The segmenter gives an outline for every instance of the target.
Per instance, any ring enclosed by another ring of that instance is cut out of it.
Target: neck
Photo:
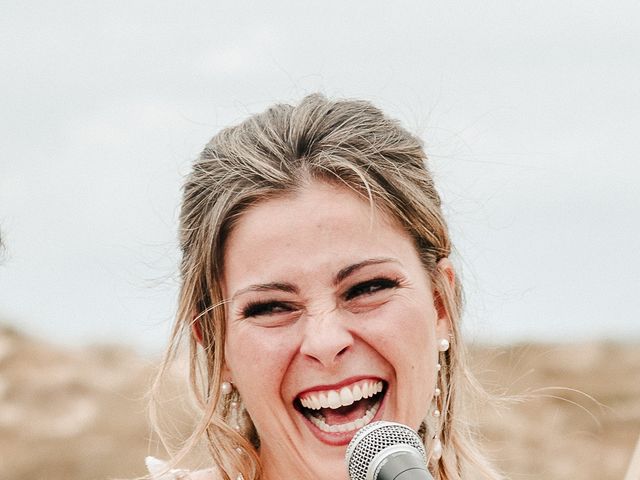
[[[310,455],[304,455],[306,454],[293,447],[288,453],[281,450],[272,450],[268,448],[263,444],[260,451],[260,459],[263,473],[262,480],[280,480],[284,478],[293,479],[316,480],[348,480],[347,472],[341,457],[337,460],[328,458],[321,459],[324,461],[313,461]]]
[[[284,478],[295,479],[316,480],[317,477],[297,459],[297,452],[292,452],[288,455],[271,451],[263,445],[260,450],[260,459],[263,473],[262,480],[279,480]]]

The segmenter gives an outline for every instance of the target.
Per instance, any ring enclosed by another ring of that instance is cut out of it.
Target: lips
[[[326,434],[343,434],[349,432],[354,432],[371,422],[377,413],[386,391],[386,384],[380,379],[365,379],[337,388],[304,392],[297,397],[295,403],[297,408],[317,429]]]

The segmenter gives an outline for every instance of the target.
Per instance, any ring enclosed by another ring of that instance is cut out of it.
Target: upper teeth
[[[342,388],[339,390],[316,391],[304,394],[300,399],[301,404],[306,408],[316,410],[323,408],[327,408],[336,409],[341,407],[350,405],[364,398],[368,398],[382,391],[383,385],[383,381],[377,381],[365,380]]]

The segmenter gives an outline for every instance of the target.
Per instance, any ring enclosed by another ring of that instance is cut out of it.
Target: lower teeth
[[[337,433],[353,431],[361,428],[370,423],[377,412],[380,404],[380,402],[376,402],[371,408],[367,410],[364,416],[354,421],[342,424],[330,425],[325,422],[324,419],[311,415],[307,417],[312,423],[322,431],[329,433]]]

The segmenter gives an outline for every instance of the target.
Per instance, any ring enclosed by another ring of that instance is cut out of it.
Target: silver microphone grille
[[[367,473],[370,465],[376,455],[387,447],[398,445],[407,445],[414,448],[422,457],[426,465],[426,454],[423,443],[417,433],[408,426],[398,423],[383,421],[379,421],[367,425],[358,431],[351,441],[347,449],[345,459],[351,480],[367,480]]]

